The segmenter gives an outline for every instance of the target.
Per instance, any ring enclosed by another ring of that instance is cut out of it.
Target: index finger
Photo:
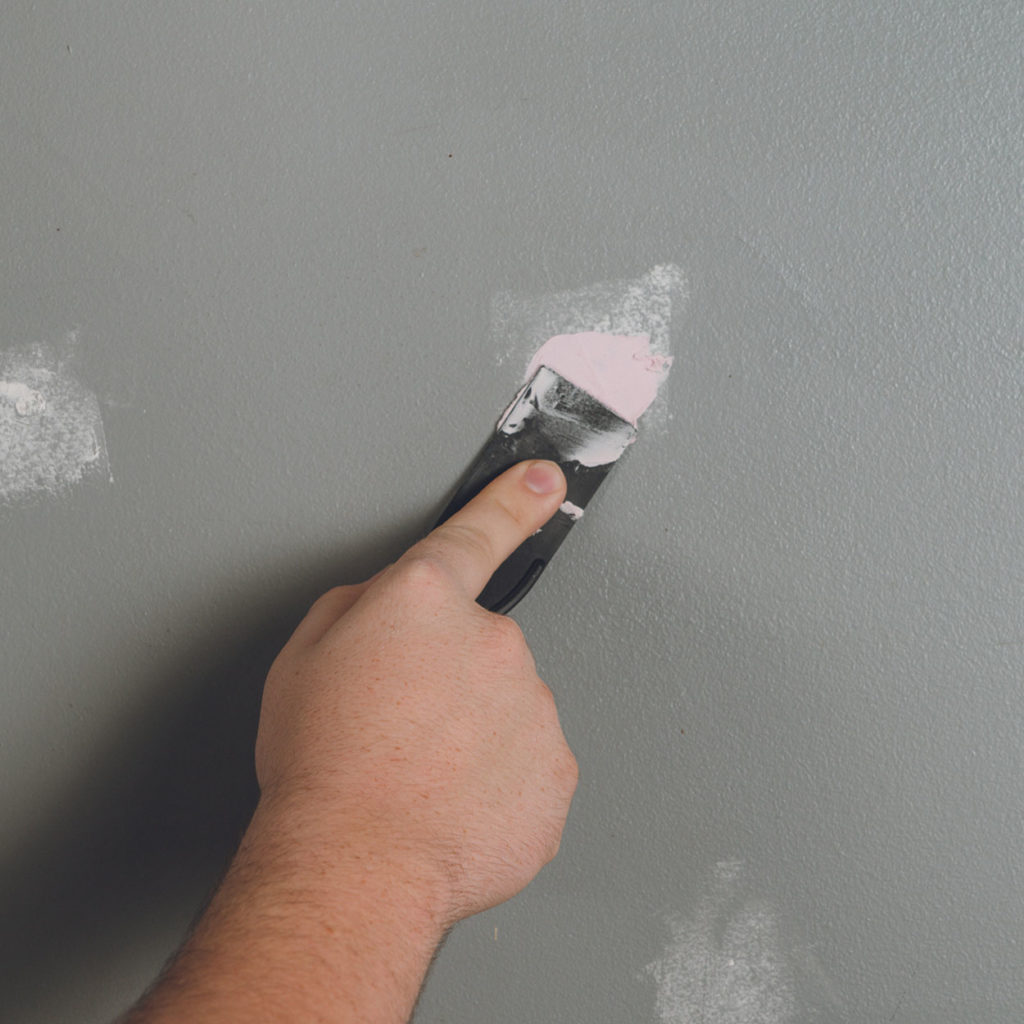
[[[520,463],[507,470],[489,484],[475,497],[421,541],[408,550],[401,560],[428,557],[446,569],[474,600],[478,596],[501,563],[552,516],[564,499],[566,486],[564,474],[556,463],[543,460],[534,460]]]

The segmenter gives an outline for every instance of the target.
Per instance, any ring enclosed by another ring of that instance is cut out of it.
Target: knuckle
[[[520,626],[513,620],[505,616],[492,614],[489,619],[489,628],[496,641],[510,651],[524,651],[527,647],[525,636]]]
[[[546,852],[546,863],[551,863],[559,853],[561,845],[562,834],[560,829],[553,837],[549,843]]]
[[[352,602],[354,587],[346,585],[340,585],[331,588],[319,596],[308,609],[306,616],[315,618],[326,617],[334,618],[341,614]]]
[[[567,790],[571,793],[575,792],[579,782],[579,766],[577,760],[571,751],[566,747],[565,755],[562,760],[560,766],[560,771],[565,782]]]
[[[394,567],[392,579],[394,585],[421,595],[437,595],[451,588],[453,581],[443,562],[427,549],[408,557]]]
[[[564,827],[564,817],[550,821],[544,833],[542,845],[539,854],[543,863],[549,863],[557,856],[561,845]]]
[[[537,679],[534,659],[522,630],[519,625],[509,618],[482,611],[481,639],[483,646],[496,665],[501,665],[505,671],[513,673],[518,677],[528,694]]]
[[[557,724],[558,718],[558,713],[556,700],[553,691],[543,681],[538,679],[537,694],[537,698],[539,710],[544,718]]]
[[[495,556],[492,543],[488,534],[473,523],[460,522],[455,520],[449,520],[435,529],[433,533],[433,540],[446,544],[453,544],[478,556],[484,560],[492,560]]]
[[[311,610],[328,610],[333,608],[347,600],[350,594],[352,587],[345,585],[339,585],[331,588],[321,595],[311,606]]]

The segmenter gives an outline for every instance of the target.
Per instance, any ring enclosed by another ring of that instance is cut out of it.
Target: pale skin
[[[453,923],[511,898],[556,854],[577,777],[577,766],[562,732],[551,692],[539,677],[522,633],[513,621],[482,609],[474,600],[500,562],[552,515],[566,495],[564,477],[553,463],[533,462],[517,464],[392,565],[364,584],[334,588],[314,604],[272,666],[265,685],[255,755],[261,798],[228,873],[189,939],[151,991],[122,1020],[122,1024],[316,1022],[320,1024],[398,1024],[409,1020],[432,956]]]

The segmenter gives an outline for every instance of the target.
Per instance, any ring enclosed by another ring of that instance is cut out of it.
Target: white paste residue
[[[590,332],[623,335],[648,335],[654,354],[670,355],[670,322],[684,311],[687,299],[686,280],[680,268],[672,263],[656,266],[637,279],[606,282],[541,296],[522,296],[511,293],[498,293],[492,304],[492,337],[501,363],[509,360],[528,362],[538,345],[554,335]]]
[[[688,918],[671,922],[673,936],[663,957],[645,969],[658,982],[657,1011],[661,1024],[790,1024],[797,1019],[794,974],[781,939],[777,912],[769,900],[743,896],[745,868],[743,861],[726,861],[716,864],[710,887]]]
[[[16,414],[22,416],[38,414],[45,408],[45,401],[41,393],[18,381],[0,380],[0,399],[4,399],[12,405]]]
[[[0,503],[7,503],[30,496],[48,493],[55,496],[91,475],[110,475],[98,400],[71,373],[66,359],[62,359],[49,345],[37,345],[30,348],[0,352]],[[73,344],[76,338],[71,334],[68,343]]]
[[[560,506],[560,510],[576,522],[584,515],[584,509],[570,501],[566,500]]]

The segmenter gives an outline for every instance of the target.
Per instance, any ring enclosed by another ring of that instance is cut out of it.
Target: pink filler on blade
[[[654,400],[671,367],[672,357],[651,353],[649,335],[615,335],[596,332],[586,332],[553,336],[536,352],[527,370],[526,379],[530,379],[541,365],[546,366],[585,391],[621,417],[634,425]]]

